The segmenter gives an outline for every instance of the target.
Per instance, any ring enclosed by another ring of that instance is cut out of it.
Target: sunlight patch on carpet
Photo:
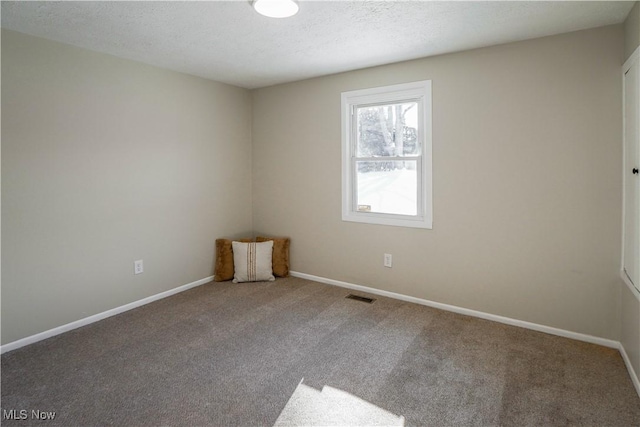
[[[404,426],[405,419],[349,393],[326,385],[319,391],[303,384],[304,378],[299,384],[276,421],[273,427],[295,426]]]

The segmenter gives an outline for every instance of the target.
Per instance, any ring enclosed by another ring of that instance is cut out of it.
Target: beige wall
[[[8,31],[2,31],[2,343],[6,343],[213,275],[214,238],[224,235],[251,233],[251,94],[246,90]],[[143,258],[145,273],[134,277],[132,261]]]
[[[634,368],[636,375],[640,375],[640,296],[637,292],[633,291],[621,280],[620,282],[621,294],[621,342]],[[640,44],[640,7],[637,1],[636,4],[630,12],[624,24],[625,44],[625,60],[633,53]]]
[[[621,84],[619,68],[624,56],[622,26],[597,29],[357,71],[253,91],[253,125],[251,129],[251,94],[245,90],[8,31],[2,31],[2,344],[7,343],[211,275],[215,236],[257,233],[291,235],[293,270],[612,339],[633,339],[638,309],[620,296],[618,273],[620,253]],[[434,230],[425,230],[347,223],[340,220],[340,91],[432,78],[434,84]],[[133,259],[145,260],[145,274],[133,276]],[[382,253],[394,254],[394,268],[382,268]],[[253,161],[253,227],[251,205],[251,156]]]
[[[256,90],[253,94],[253,186],[254,231],[291,236],[292,270],[353,283],[610,339],[620,339],[619,284],[621,208],[621,88],[620,67],[623,57],[623,27],[619,25],[368,69]],[[340,92],[425,79],[433,81],[433,150],[434,228],[427,230],[341,222]],[[393,254],[393,269],[382,267],[384,252]]]
[[[624,33],[625,37],[624,48],[624,56],[625,60],[633,53],[640,43],[640,5],[637,1],[624,22]]]

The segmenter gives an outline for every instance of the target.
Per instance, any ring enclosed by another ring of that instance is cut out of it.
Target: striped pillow
[[[273,241],[262,242],[258,243],[247,243],[232,241],[234,264],[234,283],[262,281],[275,281],[272,269],[272,263]]]

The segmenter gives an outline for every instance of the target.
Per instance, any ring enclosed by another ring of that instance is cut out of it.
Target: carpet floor
[[[296,427],[300,426],[321,427],[364,426],[373,427],[377,426],[384,427],[403,427],[405,423],[404,417],[396,415],[341,390],[326,386],[320,391],[300,383],[292,396],[276,421],[274,427]]]
[[[353,291],[292,277],[263,284],[209,283],[165,299],[2,355],[1,362],[2,425],[125,426],[272,426],[301,381],[320,391],[325,385],[345,391],[406,419],[406,425],[435,426],[640,426],[640,400],[617,350],[377,296],[374,305],[343,298]],[[55,412],[55,419],[44,422],[33,418],[32,411]],[[19,417],[24,409],[25,420],[8,420]]]

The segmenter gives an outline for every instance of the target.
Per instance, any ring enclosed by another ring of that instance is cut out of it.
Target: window
[[[420,81],[411,83],[346,92],[342,92],[342,219],[348,221],[421,228],[432,228],[431,95],[431,81]]]

